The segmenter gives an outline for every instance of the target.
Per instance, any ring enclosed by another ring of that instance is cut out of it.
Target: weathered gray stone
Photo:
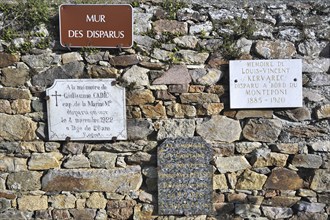
[[[221,189],[224,190],[228,189],[228,187],[226,177],[224,174],[216,174],[218,175],[213,175],[213,190]]]
[[[51,68],[32,77],[32,84],[36,86],[40,86],[44,87],[52,85],[55,79],[65,79],[78,78],[82,76],[83,76],[85,66],[83,62],[70,62],[72,63],[64,64],[64,65]]]
[[[324,73],[328,71],[329,71],[330,65],[330,58],[307,58],[303,59],[302,71],[304,72],[313,73]]]
[[[219,97],[217,94],[207,93],[184,93],[180,95],[180,97],[181,103],[186,104],[190,104],[195,103],[199,104],[210,103],[219,103],[220,101]]]
[[[2,87],[4,88],[0,88],[0,99],[7,99],[11,100],[20,99],[31,99],[32,96],[31,95],[30,91],[27,89],[22,89],[6,87]]]
[[[236,189],[247,190],[261,190],[263,187],[267,179],[267,177],[266,175],[257,173],[246,169],[242,175],[238,178],[236,186]]]
[[[297,154],[299,150],[299,146],[298,143],[279,143],[277,144],[273,144],[270,146],[272,150],[273,151],[282,153],[287,154]]]
[[[295,190],[299,189],[303,187],[303,179],[302,179],[298,176],[296,172],[290,170],[285,168],[276,168],[274,169],[273,169],[271,174],[267,180],[265,187],[267,189],[271,189],[290,190]]]
[[[196,132],[206,140],[217,141],[229,142],[230,143],[240,139],[241,132],[242,130],[239,121],[228,118],[225,116],[215,115],[211,117],[211,119],[206,121],[199,124],[197,124],[196,131]]]
[[[9,209],[5,211],[0,213],[0,219],[9,220],[15,219],[16,220],[25,220],[32,219],[33,212],[23,211],[16,210],[12,209]]]
[[[162,140],[166,138],[188,137],[193,137],[195,132],[195,120],[193,119],[171,119],[160,121],[159,130],[157,136],[157,140]]]
[[[92,170],[77,169],[67,170],[53,169],[49,170],[46,174],[42,179],[42,190],[48,192],[71,191],[79,192],[88,191],[99,191],[110,192],[127,193],[131,190],[138,190],[142,183],[141,167],[137,166],[130,166],[130,167],[107,170],[102,169]]]
[[[90,163],[87,157],[86,157],[82,154],[78,154],[80,155],[73,155],[73,156],[68,158],[63,164],[63,167],[70,169],[81,168],[88,168],[90,167]]]
[[[325,119],[330,118],[330,104],[325,104],[327,105],[324,105],[318,108],[320,109],[317,109],[317,112],[316,112],[318,120],[319,119]]]
[[[322,157],[318,155],[310,154],[299,154],[295,155],[291,163],[293,163],[291,164],[296,167],[311,168],[315,168],[313,169],[319,168],[322,164]]]
[[[306,84],[309,86],[329,86],[330,84],[330,74],[318,73],[314,73],[310,75],[309,74],[309,79],[310,79],[308,83]]]
[[[19,56],[7,53],[1,52],[0,53],[0,68],[6,67],[14,64],[14,63],[19,61]]]
[[[317,57],[319,56],[325,46],[326,46],[325,43],[319,43],[318,41],[314,40],[308,40],[303,42],[298,45],[298,52],[306,56]]]
[[[134,37],[134,41],[137,45],[138,48],[143,48],[141,49],[148,51],[149,53],[152,48],[157,42],[156,40],[148,36],[135,35]]]
[[[147,120],[143,119],[128,119],[127,122],[127,127],[128,139],[130,140],[147,139],[148,135],[149,135],[153,132],[153,128],[151,122]]]
[[[8,68],[3,68],[2,71],[1,83],[5,86],[11,86],[13,87],[22,86],[28,81],[29,77],[29,73],[28,69],[24,68],[12,68],[6,67]]]
[[[204,68],[194,68],[196,69],[189,70],[189,73],[192,79],[192,81],[196,84],[197,84],[197,80],[202,77],[206,75],[207,74],[207,70]]]
[[[257,142],[239,142],[241,143],[236,143],[236,149],[238,153],[245,154],[251,153],[252,151],[261,147],[262,145],[261,143]]]
[[[43,71],[50,67],[53,62],[54,62],[55,58],[56,55],[52,53],[43,53],[45,54],[35,55],[26,55],[21,57],[22,61],[26,63],[31,69],[38,73],[39,72]]]
[[[272,39],[274,38],[272,33],[274,32],[274,28],[273,25],[267,24],[263,22],[257,21],[255,21],[255,29],[253,33],[253,37],[259,39]]]
[[[301,200],[301,197],[291,196],[275,196],[268,199],[266,199],[261,203],[264,205],[276,207],[291,207],[297,203],[297,202]]]
[[[202,34],[203,34],[204,38],[205,36],[209,36],[211,31],[213,30],[213,25],[211,21],[207,21],[203,23],[192,24],[190,27],[189,32],[191,35]]]
[[[102,52],[104,51],[98,51],[100,52],[92,53],[85,52],[84,55],[85,60],[90,64],[94,64],[100,62],[98,61],[109,60],[109,53],[108,51]]]
[[[303,94],[304,98],[311,102],[319,102],[325,99],[325,97],[324,96],[320,94],[318,90],[308,90],[307,88],[303,88]]]
[[[59,153],[55,152],[50,152],[52,153],[33,153],[30,158],[28,162],[28,166],[30,170],[45,170],[53,168],[58,168],[60,167],[60,163],[59,161],[62,157],[63,156]]]
[[[111,150],[109,151],[122,152],[132,152],[141,151],[147,143],[143,142],[144,143],[138,142],[133,143],[129,142],[115,142],[117,143],[109,144],[108,144],[104,146],[105,148]]]
[[[266,119],[260,118],[262,119],[250,119],[244,127],[243,130],[243,136],[247,139],[251,141],[271,142],[275,142],[277,139],[280,133],[282,128],[282,122],[276,119]]]
[[[159,34],[169,33],[179,35],[184,35],[188,33],[188,24],[184,22],[180,22],[175,20],[158,20],[153,23],[153,28],[156,33]]]
[[[115,167],[116,159],[117,159],[117,155],[113,153],[100,151],[92,151],[88,156],[90,163],[91,167],[102,168],[108,169],[113,168]]]
[[[82,143],[72,142],[68,142],[70,143],[67,143],[63,146],[62,151],[65,154],[75,154],[73,155],[81,154],[84,148],[84,144]]]
[[[38,172],[32,171],[20,171],[22,172],[18,172],[10,173],[7,178],[7,185],[10,190],[25,191],[35,191],[40,189],[41,187],[40,180],[42,175],[43,174]]]
[[[326,152],[330,152],[330,141],[321,141],[317,142],[311,143],[311,146],[314,151]]]
[[[312,213],[319,212],[323,211],[323,210],[326,205],[327,204],[319,203],[312,203],[304,201],[300,201],[296,204],[295,208],[299,211],[311,212]]]
[[[11,200],[3,198],[0,197],[0,213],[11,208]],[[1,213],[0,215],[0,220],[1,218]]]
[[[279,38],[283,40],[286,40],[292,42],[301,41],[303,37],[303,35],[302,31],[296,28],[285,28],[287,29],[280,30],[279,33]]]
[[[70,209],[69,211],[71,215],[73,218],[74,219],[94,219],[94,218],[96,214],[96,210],[94,209],[89,209],[85,208],[87,209]]]
[[[133,55],[123,55],[119,56],[111,57],[109,61],[111,65],[116,66],[125,67],[138,64],[139,62],[139,60],[136,54],[131,54]]]
[[[260,207],[259,205],[247,204],[235,204],[235,214],[241,216],[239,217],[246,218],[257,217],[261,216],[261,212]]]
[[[279,219],[288,218],[292,216],[293,214],[293,210],[291,208],[275,207],[261,206],[264,215],[271,219]]]
[[[133,26],[134,34],[138,34],[142,35],[148,32],[152,27],[151,22],[152,24],[151,19],[153,16],[153,14],[151,13],[142,13],[138,11],[136,12],[134,12],[134,24]]]
[[[185,117],[191,118],[196,116],[196,108],[193,106],[189,105],[185,105],[177,103],[176,103],[167,107],[167,115],[176,118],[187,118]]]
[[[152,52],[151,57],[152,57],[158,60],[163,61],[170,61],[174,55],[175,57],[176,55],[174,53],[169,51],[160,49],[158,48],[154,48]]]
[[[220,173],[234,172],[251,168],[251,166],[244,156],[232,156],[228,157],[215,157],[215,159],[214,161],[216,166]]]
[[[199,12],[194,10],[190,8],[182,8],[177,11],[177,20],[182,21],[192,20],[196,22],[200,20],[201,19],[200,14]]]
[[[208,69],[206,74],[205,75],[201,77],[196,80],[197,84],[208,86],[216,84],[222,77],[224,75],[223,72],[217,69]]]
[[[147,163],[151,163],[155,164],[156,163],[155,156],[150,154],[146,152],[137,152],[127,157],[127,162],[130,164],[138,164]]]
[[[188,84],[191,82],[191,78],[188,72],[188,70],[186,66],[184,65],[174,65],[168,70],[160,77],[154,80],[152,84],[154,85],[165,84]]]
[[[194,36],[183,36],[181,37],[177,37],[173,39],[173,42],[179,46],[184,48],[193,49],[195,48],[198,42],[198,39]],[[190,29],[191,31],[191,28]]]
[[[181,84],[177,85],[173,84],[175,85],[168,85],[168,92],[173,93],[185,93],[189,91],[189,85],[187,84]]]
[[[129,85],[131,84],[135,86],[133,87],[140,87],[147,86],[149,85],[149,81],[147,73],[149,72],[149,69],[143,68],[135,65],[133,66],[123,74],[122,79]]]
[[[325,213],[319,213],[303,212],[297,212],[297,214],[293,216],[290,220],[310,220],[314,219],[321,220],[328,220],[328,215]]]
[[[320,170],[316,170],[310,186],[311,189],[317,191],[325,191],[329,189],[330,187],[330,174],[329,170],[323,169],[318,169]]]
[[[11,141],[18,140],[29,141],[33,140],[37,137],[36,136],[35,132],[37,127],[35,122],[34,122],[29,118],[23,116],[17,115],[15,115],[11,116],[6,114],[0,113],[0,140],[6,140]]]
[[[271,59],[277,59],[292,58],[292,56],[296,54],[296,51],[295,46],[293,43],[285,41],[257,41],[255,48],[257,53],[264,58]]]
[[[153,94],[151,90],[133,90],[128,92],[127,93],[127,105],[141,105],[145,104],[152,103],[155,101],[155,96],[154,98]]]
[[[81,57],[80,53],[76,52],[69,52],[71,53],[66,53],[62,54],[62,63],[65,64],[72,62],[81,61],[83,60],[82,55]]]
[[[311,118],[311,114],[308,108],[306,107],[302,107],[300,108],[292,109],[284,111],[279,112],[275,112],[276,115],[283,116],[290,119],[290,120],[295,121],[301,121],[310,120]]]
[[[209,53],[203,52],[200,53],[192,50],[179,50],[177,53],[180,55],[186,64],[204,64],[208,57],[209,57]]]
[[[4,155],[0,154],[0,171],[7,172],[15,172],[26,171],[27,169],[27,164],[26,166],[27,159],[23,158],[7,157]]]

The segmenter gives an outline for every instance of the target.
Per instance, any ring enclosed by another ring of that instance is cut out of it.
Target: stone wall
[[[330,212],[330,123],[330,54],[329,50],[330,32],[330,4],[301,2],[252,4],[248,1],[241,5],[219,3],[179,5],[177,12],[156,1],[134,4],[134,46],[130,49],[92,50],[63,48],[59,46],[56,14],[52,24],[40,25],[34,29],[41,35],[28,38],[16,38],[11,41],[1,40],[0,67],[0,219],[211,219],[311,219],[326,220]],[[128,140],[113,142],[48,142],[45,95],[45,89],[51,86],[55,78],[116,78],[126,89],[127,96]],[[157,216],[157,147],[167,138],[189,137],[200,136],[212,145],[214,152],[213,200],[214,216],[199,216],[194,218]],[[228,59],[296,59],[303,59],[303,107],[293,109],[231,110],[229,106]],[[33,44],[41,38],[51,38],[49,49],[32,48],[28,51],[11,54],[5,49],[14,44],[17,50],[27,41]],[[8,22],[0,12],[0,30]]]

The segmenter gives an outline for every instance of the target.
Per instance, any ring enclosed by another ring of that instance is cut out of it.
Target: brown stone
[[[165,68],[166,66],[162,63],[156,62],[158,63],[148,62],[140,62],[140,65],[149,69],[156,70],[161,70]]]
[[[319,119],[323,119],[330,118],[330,104],[327,104],[322,106],[317,110],[316,114],[317,112],[317,118]]]
[[[69,220],[71,219],[71,218],[70,214],[68,210],[57,209],[53,209],[55,210],[52,210],[52,213],[53,219]]]
[[[110,192],[127,193],[131,190],[134,191],[139,189],[142,183],[142,179],[141,170],[140,166],[129,166],[125,168],[107,169],[96,169],[92,170],[84,169],[72,169],[68,170],[58,169],[52,169],[48,171],[46,175],[42,179],[42,190],[48,192],[71,191],[79,192],[90,191],[101,191]]]
[[[19,57],[16,55],[0,52],[0,68],[6,67],[14,64],[14,63],[19,61]]]
[[[265,119],[261,118],[259,119],[250,119],[244,127],[243,130],[243,136],[247,139],[251,141],[270,142],[275,142],[277,139],[280,133],[282,128],[282,122],[276,119]]]
[[[4,88],[0,88],[0,99],[7,99],[11,100],[20,99],[31,99],[32,96],[31,95],[30,91],[26,89],[21,89],[5,87]]]
[[[294,44],[290,42],[286,41],[280,41],[276,40],[278,41],[257,41],[255,47],[257,54],[258,54],[264,58],[269,59],[277,59],[292,58],[292,56],[296,54],[296,49]]]
[[[206,86],[200,85],[190,85],[189,89],[189,93],[202,93],[204,91],[205,87]]]
[[[91,65],[93,66],[88,66],[87,71],[88,71],[88,75],[92,77],[90,78],[117,78],[118,76],[118,70],[112,67],[103,66],[95,65]]]
[[[19,210],[33,211],[38,210],[46,210],[48,207],[48,201],[47,196],[41,196],[27,195],[23,195],[23,196],[17,199],[18,207]]]
[[[28,163],[28,166],[30,170],[47,170],[53,168],[59,168],[60,166],[59,158],[57,158],[57,154],[53,153],[33,153]],[[58,154],[60,155],[59,152]]]
[[[251,163],[253,166],[254,167],[265,167],[269,166],[284,167],[286,164],[288,157],[288,155],[280,153],[270,152],[265,152],[267,153],[259,154],[257,153],[252,155]]]
[[[203,115],[201,116],[210,115],[218,115],[224,108],[224,104],[222,103],[204,103],[203,105],[199,105],[197,111],[197,115]]]
[[[273,111],[269,110],[238,110],[235,116],[236,119],[255,118],[273,118]]]
[[[237,193],[233,194],[228,194],[228,202],[235,203],[245,203],[247,200],[247,195],[243,193]]]
[[[11,114],[12,110],[11,112],[11,106],[9,101],[7,100],[0,100],[0,113],[1,113]]]
[[[31,100],[23,99],[16,99],[18,100],[14,100],[11,104],[11,107],[14,114],[23,114],[31,112]]]
[[[16,199],[16,196],[14,192],[0,192],[0,198],[11,199]]]
[[[220,101],[219,96],[215,94],[209,93],[184,93],[180,95],[181,102],[184,104],[190,104],[194,103],[201,104],[201,105],[205,103],[219,103]]]
[[[303,187],[303,182],[302,178],[299,177],[297,173],[291,170],[284,168],[276,168],[274,169],[273,169],[271,174],[267,180],[265,187],[266,189],[270,189],[289,190],[295,190],[299,189]]]
[[[133,55],[123,55],[119,56],[111,57],[109,61],[111,65],[115,66],[119,66],[124,67],[135,65],[139,63],[139,60],[136,54],[131,54]]]
[[[320,169],[315,171],[315,174],[311,183],[310,187],[312,190],[319,191],[326,191],[330,189],[330,174],[329,170],[324,169]]]
[[[262,174],[259,174],[255,172],[249,170],[245,170],[243,174],[239,177],[236,185],[236,189],[249,190],[261,190],[267,179],[267,176]]]
[[[182,85],[186,85],[190,83],[191,82],[191,78],[187,68],[185,65],[174,65],[168,70],[160,77],[154,80],[152,84],[155,85],[163,84],[168,85],[168,84],[177,85],[177,84]]]
[[[127,101],[127,105],[142,105],[150,103],[152,103],[156,100],[155,99],[151,91],[152,90],[135,90],[127,92],[127,96],[126,101]]]
[[[29,72],[27,69],[23,68],[3,68],[2,71],[2,76],[1,81],[4,86],[8,86],[8,87],[12,86],[13,87],[22,86],[26,83],[29,78]]]
[[[157,218],[157,217],[152,215],[152,214],[154,210],[152,205],[146,204],[138,204],[134,206],[134,215],[133,219],[140,220],[152,220]]]
[[[174,104],[167,106],[167,115],[173,117],[178,118],[182,118],[189,117],[187,118],[195,117],[196,115],[196,110],[194,106],[189,105],[185,105],[177,103],[174,103]]]
[[[283,131],[290,135],[291,137],[304,138],[313,138],[322,137],[326,137],[328,136],[328,132],[326,129],[317,127],[310,125],[302,125],[304,126],[299,126],[291,127]]]
[[[11,141],[17,140],[24,141],[29,141],[34,140],[36,136],[35,132],[37,128],[37,126],[35,122],[34,122],[29,118],[20,115],[16,115],[12,116],[6,114],[0,113],[0,139]]]
[[[107,204],[107,213],[109,217],[114,219],[121,220],[125,220],[130,218],[133,214],[133,208],[136,204],[136,201],[134,200],[109,200]]]
[[[294,154],[298,153],[299,149],[299,147],[298,143],[278,143],[270,146],[272,150],[273,151],[282,153],[287,154]]]
[[[300,108],[292,109],[280,112],[276,112],[277,115],[283,116],[290,119],[290,120],[295,121],[301,121],[310,120],[311,118],[311,114],[307,107],[302,107]]]
[[[178,35],[186,35],[188,32],[188,24],[184,22],[179,22],[175,20],[158,20],[153,23],[154,31],[158,34],[164,34],[168,33]]]
[[[171,94],[166,90],[157,90],[156,93],[156,97],[158,100],[169,101],[174,100],[177,98]]]
[[[218,95],[221,96],[225,93],[226,88],[222,85],[212,85],[208,87],[206,91],[209,93],[213,93]]]
[[[166,117],[166,110],[162,103],[160,102],[154,106],[152,105],[145,105],[141,106],[141,109],[146,118],[157,119],[165,119]]]
[[[279,196],[275,196],[269,199],[264,200],[262,204],[276,207],[291,207],[297,203],[299,200],[300,202],[301,197],[295,197]]]
[[[211,54],[208,62],[208,65],[213,68],[218,68],[222,65],[228,65],[229,63],[229,61],[223,57],[220,53],[213,53],[215,54]]]

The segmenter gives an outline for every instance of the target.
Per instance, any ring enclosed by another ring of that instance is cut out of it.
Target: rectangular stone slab
[[[302,107],[303,100],[302,95],[302,59],[283,59],[281,60],[240,60],[230,61],[229,65],[230,69],[230,108],[235,109],[262,108]]]
[[[48,171],[46,175],[42,179],[42,190],[48,192],[73,191],[77,192],[92,191],[116,192],[121,193],[127,193],[132,190],[135,191],[139,189],[142,183],[142,179],[141,170],[140,166],[130,166],[125,168],[107,169],[96,169],[92,170],[80,169],[70,169],[66,170],[60,169],[52,169]]]
[[[167,140],[158,147],[158,215],[211,215],[213,212],[212,200],[213,180],[212,182],[213,169],[209,162],[212,160],[212,148],[200,137],[196,137],[192,138],[165,139]]]
[[[121,140],[127,139],[126,122],[126,109],[125,88],[116,85],[114,79],[56,79],[53,85],[45,91],[48,97],[47,104],[48,126],[49,140],[66,140],[68,137],[71,140],[110,140],[114,138]]]

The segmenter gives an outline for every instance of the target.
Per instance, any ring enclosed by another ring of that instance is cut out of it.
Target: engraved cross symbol
[[[57,91],[54,92],[56,93],[50,96],[54,96],[56,100],[56,106],[58,106],[58,99],[57,98],[61,96],[63,96],[58,94],[57,95]]]

